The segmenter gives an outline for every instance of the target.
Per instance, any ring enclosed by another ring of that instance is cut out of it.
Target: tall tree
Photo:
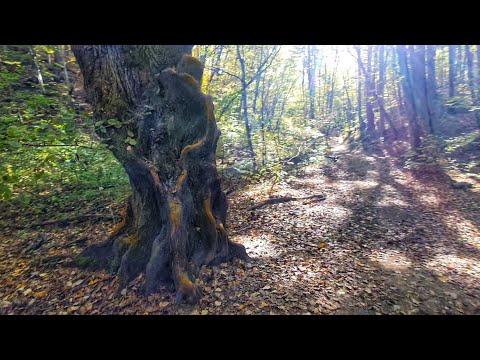
[[[145,292],[150,293],[162,285],[174,284],[177,292],[177,301],[197,302],[201,292],[194,278],[201,265],[228,261],[235,257],[248,259],[244,247],[229,240],[226,231],[227,202],[216,169],[215,152],[219,134],[216,124],[211,97],[205,95],[199,90],[204,66],[191,55],[192,46],[99,45],[72,46],[83,76],[86,93],[93,108],[99,135],[108,145],[129,176],[132,192],[125,209],[122,223],[114,229],[106,243],[86,249],[82,256],[94,259],[95,263],[118,272],[121,287],[125,286],[141,272],[145,272]]]

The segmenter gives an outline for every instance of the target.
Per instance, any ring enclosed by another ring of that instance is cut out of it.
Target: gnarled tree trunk
[[[103,245],[87,248],[81,256],[94,259],[97,264],[118,272],[121,287],[125,286],[140,273],[145,272],[145,292],[150,293],[162,285],[175,285],[178,301],[196,302],[201,294],[194,277],[200,266],[228,261],[236,257],[248,259],[245,248],[230,241],[225,230],[227,203],[216,168],[215,150],[220,133],[216,125],[211,97],[203,95],[199,89],[204,66],[191,55],[192,46],[89,45],[85,46],[72,46],[84,78],[85,89],[99,127],[98,132],[128,173],[132,190],[121,224],[113,230],[107,242]]]

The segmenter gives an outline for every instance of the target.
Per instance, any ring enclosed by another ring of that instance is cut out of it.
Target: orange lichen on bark
[[[121,216],[122,214],[122,218],[121,222],[114,226],[114,227],[110,232],[109,236],[112,237],[118,235],[125,227],[127,223],[128,204],[126,204],[122,211]]]
[[[126,237],[125,242],[129,247],[131,247],[136,244],[138,243],[138,236],[137,234],[133,234]]]
[[[172,193],[175,193],[179,191],[183,184],[187,176],[187,170],[183,170],[177,181],[175,188],[173,189]]]
[[[171,224],[173,229],[172,228],[172,233],[180,224],[181,214],[182,210],[181,205],[178,199],[173,199],[169,201],[170,219]]]
[[[214,112],[213,105],[211,101],[211,97],[209,96],[208,95],[205,99],[206,106],[207,112],[207,117],[209,122],[213,121],[214,119]]]
[[[217,224],[217,229],[224,237],[226,234],[226,233],[223,223],[222,224],[221,222]]]
[[[154,180],[155,185],[160,186],[160,181],[159,177],[157,173],[154,169],[150,169],[150,174],[151,172],[152,177]]]
[[[178,280],[179,286],[180,287],[182,291],[188,291],[192,289],[193,287],[193,283],[188,277],[188,276],[183,273],[182,273],[178,276]]]
[[[182,159],[190,152],[200,147],[204,144],[205,140],[205,138],[202,138],[197,142],[193,144],[188,145],[182,150],[180,155],[180,159]]]
[[[210,194],[204,201],[203,206],[204,204],[204,210],[206,214],[208,220],[211,224],[215,224],[216,222],[211,209],[211,203]]]

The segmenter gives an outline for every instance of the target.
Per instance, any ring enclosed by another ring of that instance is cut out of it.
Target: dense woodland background
[[[279,180],[292,165],[328,161],[329,135],[341,136],[353,146],[388,146],[398,156],[404,156],[405,164],[412,166],[418,161],[441,163],[460,144],[477,141],[480,119],[480,47],[475,45],[426,45],[314,46],[206,45],[194,47],[194,54],[206,65],[201,89],[213,96],[217,121],[222,132],[218,148],[219,166],[226,176],[259,175],[274,182]],[[115,187],[125,187],[127,179],[114,158],[94,134],[95,125],[84,99],[78,67],[68,45],[3,45],[0,50],[0,152],[1,162],[0,195],[3,200],[15,201],[26,205],[43,194],[53,195],[52,200],[61,193],[63,201],[74,191],[84,198],[97,197],[99,187],[106,196],[122,196]],[[478,158],[469,158],[467,162],[458,165],[465,171],[478,174]],[[115,126],[113,118],[108,126]]]
[[[321,169],[322,173],[334,179],[335,165],[340,157],[331,149],[341,143],[359,157],[380,151],[392,158],[399,167],[422,176],[441,173],[449,187],[467,191],[480,182],[480,45],[196,45],[192,52],[205,66],[201,89],[213,97],[216,122],[222,133],[217,147],[217,164],[227,195],[245,184],[261,184],[264,191],[273,192],[293,177],[302,176],[308,166]],[[83,88],[83,79],[69,45],[1,45],[0,50],[0,213],[0,227],[40,228],[49,222],[78,221],[83,216],[118,220],[119,207],[130,191],[128,177],[109,149],[95,133],[119,126],[118,119],[95,122]],[[126,140],[125,146],[134,146],[137,142],[132,133]]]

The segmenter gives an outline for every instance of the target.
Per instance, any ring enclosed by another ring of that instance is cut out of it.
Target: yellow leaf
[[[438,279],[442,282],[444,283],[448,281],[448,279],[444,277],[439,277]]]
[[[327,246],[326,243],[322,243],[324,242],[320,243],[319,247],[321,248],[325,248]]]
[[[47,295],[47,291],[42,291],[34,293],[34,296],[38,298],[42,298],[46,296]]]
[[[240,305],[239,306],[240,311],[241,310],[245,308],[245,306],[246,305],[242,304]]]
[[[91,280],[88,284],[88,286],[94,285],[95,284],[101,281],[101,279],[95,279]]]
[[[207,315],[208,314],[208,310],[204,309],[206,310],[202,310],[201,313],[203,315]]]

